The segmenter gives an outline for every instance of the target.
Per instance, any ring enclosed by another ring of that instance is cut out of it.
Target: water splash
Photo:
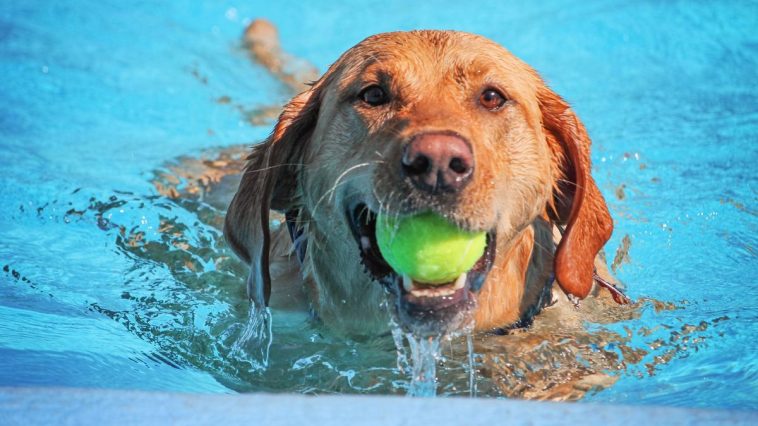
[[[397,352],[397,366],[401,373],[406,375],[410,375],[412,371],[408,358],[404,342],[405,335],[397,323],[392,319],[390,322],[390,328]]]
[[[246,360],[251,363],[253,370],[263,370],[267,368],[269,364],[269,357],[271,346],[273,341],[272,324],[272,316],[269,308],[260,308],[251,302],[246,324],[244,329],[232,346],[230,356]]]
[[[439,380],[437,376],[437,362],[442,362],[441,367],[443,376],[447,376],[455,370],[454,364],[460,361],[460,366],[467,372],[469,396],[476,397],[478,393],[477,384],[477,377],[476,354],[474,348],[474,337],[472,332],[466,333],[466,357],[458,361],[441,356],[440,344],[443,338],[452,345],[456,336],[416,336],[411,333],[404,333],[398,328],[393,327],[392,332],[397,349],[398,366],[402,373],[410,377],[407,396],[429,397],[437,395],[437,386]],[[410,352],[410,364],[408,360],[408,354],[403,341],[407,341]]]
[[[437,382],[436,371],[436,366],[437,362],[440,357],[440,336],[418,337],[410,333],[406,333],[405,337],[409,344],[412,362],[411,379],[408,391],[408,396],[427,397],[432,397],[436,395]]]
[[[403,330],[392,315],[389,324],[392,337],[396,348],[397,360],[397,366],[401,374],[411,377],[409,379],[407,396],[426,397],[435,397],[437,392],[437,362],[441,359],[440,345],[441,335],[427,336],[419,336]],[[408,341],[408,347],[404,344]]]
[[[469,381],[469,391],[472,398],[477,396],[477,373],[475,361],[475,356],[473,340],[473,336],[470,331],[466,336],[468,355]]]

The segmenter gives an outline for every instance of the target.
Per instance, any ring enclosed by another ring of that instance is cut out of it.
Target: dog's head
[[[375,35],[345,52],[309,90],[296,96],[285,108],[270,138],[253,149],[239,189],[228,212],[225,233],[236,253],[252,265],[248,286],[252,299],[264,304],[270,291],[269,263],[269,209],[294,212],[309,238],[307,261],[316,285],[316,309],[322,317],[339,316],[338,305],[352,305],[359,315],[377,302],[379,282],[389,289],[401,326],[425,333],[463,327],[476,305],[475,299],[482,286],[524,285],[486,280],[493,268],[505,267],[509,250],[539,216],[567,227],[554,260],[556,278],[564,291],[582,298],[591,290],[594,257],[610,235],[612,223],[601,194],[590,175],[590,141],[583,126],[566,103],[546,86],[534,70],[495,43],[475,35],[445,31],[416,31]],[[482,257],[460,279],[432,288],[397,275],[379,253],[374,232],[377,212],[403,216],[431,210],[463,229],[487,232],[488,245]]]

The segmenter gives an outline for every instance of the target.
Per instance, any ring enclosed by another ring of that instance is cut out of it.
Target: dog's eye
[[[376,85],[372,85],[362,90],[359,95],[359,99],[371,106],[378,106],[384,104],[388,102],[388,97],[385,91],[380,86]]]
[[[504,104],[506,100],[504,96],[496,90],[492,89],[487,89],[480,94],[479,100],[480,104],[485,108],[491,111],[497,110]]]

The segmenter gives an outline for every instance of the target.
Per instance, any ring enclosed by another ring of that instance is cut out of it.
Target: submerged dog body
[[[583,126],[562,98],[550,91],[535,71],[494,42],[471,34],[447,31],[415,31],[373,35],[344,53],[317,82],[286,105],[270,138],[253,149],[237,192],[227,212],[225,235],[232,249],[251,266],[248,287],[249,295],[257,305],[267,304],[271,291],[269,209],[285,212],[294,246],[301,259],[305,291],[316,314],[328,327],[357,335],[386,329],[389,311],[403,328],[422,334],[442,333],[472,326],[482,330],[513,325],[538,311],[548,300],[554,276],[564,292],[583,299],[591,291],[594,257],[609,237],[613,225],[604,201],[590,174],[590,141]],[[469,272],[443,286],[432,287],[398,275],[387,265],[377,247],[374,232],[376,213],[401,216],[432,211],[464,229],[487,232],[488,244],[484,254]],[[553,241],[553,227],[566,227],[557,249]]]

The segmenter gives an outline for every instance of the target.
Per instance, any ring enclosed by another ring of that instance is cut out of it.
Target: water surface
[[[255,143],[270,131],[270,125],[252,126],[244,111],[284,101],[288,90],[248,60],[238,39],[249,19],[265,16],[279,26],[285,48],[325,69],[340,53],[371,33],[426,27],[476,32],[498,41],[539,70],[557,92],[571,102],[593,136],[595,173],[618,225],[607,250],[610,258],[628,235],[629,259],[616,270],[632,297],[674,302],[680,309],[657,311],[648,305],[637,318],[610,325],[587,325],[622,334],[631,329],[629,345],[651,352],[640,362],[608,372],[619,379],[609,388],[584,397],[591,401],[712,407],[758,408],[758,362],[753,342],[758,334],[757,238],[758,82],[758,6],[749,2],[549,2],[531,5],[494,2],[474,7],[466,3],[348,2],[136,2],[125,8],[121,2],[76,0],[67,2],[3,2],[0,6],[0,172],[3,184],[0,201],[0,386],[79,386],[207,392],[252,391],[405,393],[408,378],[398,372],[392,341],[347,342],[313,326],[303,314],[274,311],[274,341],[265,371],[259,369],[260,354],[238,355],[231,349],[247,314],[239,264],[227,256],[215,218],[222,213],[206,202],[173,200],[160,194],[152,182],[178,155],[199,156],[208,149]],[[444,364],[438,392],[465,395],[468,377],[464,362]],[[450,360],[465,359],[465,345],[442,348]],[[479,394],[504,395],[484,380]],[[663,340],[674,353],[656,352],[657,340]],[[617,350],[607,345],[597,348],[600,354]]]

